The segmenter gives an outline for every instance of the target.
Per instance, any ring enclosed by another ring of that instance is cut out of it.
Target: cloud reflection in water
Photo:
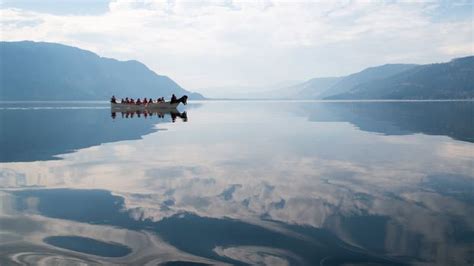
[[[123,208],[134,221],[162,222],[187,214],[197,215],[201,219],[219,219],[223,225],[226,218],[240,221],[296,239],[320,243],[311,230],[305,232],[304,228],[321,229],[335,235],[347,248],[374,254],[381,254],[411,262],[427,261],[434,264],[463,264],[473,251],[471,239],[460,239],[460,234],[474,234],[474,219],[468,214],[474,211],[472,202],[454,197],[459,188],[448,182],[441,187],[435,184],[454,175],[468,185],[473,182],[472,166],[474,161],[472,143],[456,141],[444,136],[410,135],[392,135],[388,136],[361,131],[351,124],[344,122],[309,122],[298,113],[287,112],[285,108],[275,110],[273,104],[245,103],[243,108],[236,103],[210,103],[193,111],[193,122],[171,126],[159,125],[169,130],[150,134],[138,140],[103,144],[60,156],[63,160],[20,163],[2,163],[0,175],[2,187],[12,190],[41,187],[48,188],[104,189],[123,199]],[[269,262],[283,264],[306,259],[285,249],[239,243],[228,246],[219,246],[198,254],[211,260],[225,257],[247,263]],[[185,251],[194,254],[199,253],[193,249]]]

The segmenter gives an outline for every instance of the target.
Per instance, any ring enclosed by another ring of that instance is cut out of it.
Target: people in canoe
[[[123,104],[134,104],[138,105],[145,104],[156,103],[165,102],[165,101],[164,97],[157,98],[155,102],[152,98],[148,98],[144,97],[142,101],[140,98],[137,98],[137,100],[135,100],[132,98],[127,97],[125,98],[121,98],[120,103]],[[179,101],[178,100],[177,97],[173,94],[170,100],[171,103],[175,103]],[[114,96],[112,96],[110,100],[111,103],[118,103],[116,97]]]
[[[163,103],[166,102],[164,98],[164,97],[157,98],[156,102],[151,98],[148,98],[144,97],[142,101],[140,98],[135,99],[126,97],[124,100],[123,97],[120,101],[121,104],[125,104],[146,105],[154,103]],[[172,94],[170,101],[171,104],[178,103],[182,102],[180,103],[186,104],[187,102],[188,97],[185,95],[178,99],[175,95],[176,94]],[[118,103],[116,97],[112,96],[110,100],[110,102],[115,104]]]

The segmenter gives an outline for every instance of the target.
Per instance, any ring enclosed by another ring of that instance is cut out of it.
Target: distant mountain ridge
[[[373,80],[365,83],[361,83],[342,93],[326,97],[329,99],[470,99],[474,98],[474,56],[452,59],[450,62],[417,66],[382,79]]]
[[[209,87],[200,88],[200,91],[211,98],[218,99],[266,99],[278,97],[282,97],[282,93],[285,97],[288,93],[288,90],[286,88],[302,82],[302,81],[287,80],[279,82],[265,85],[256,86],[240,85],[229,86]]]
[[[474,56],[454,59],[446,63],[421,65],[409,64],[389,64],[368,68],[356,73],[346,76],[335,78],[314,78],[302,83],[287,87],[268,94],[271,98],[306,99],[418,99],[474,99]]]
[[[192,93],[184,89],[167,76],[158,75],[143,64],[135,60],[127,61],[119,61],[114,59],[101,57],[89,51],[56,43],[23,41],[19,42],[0,42],[0,100],[101,100],[108,99],[112,95],[119,97],[150,97],[155,98],[161,96],[169,97],[173,93],[180,95],[186,94],[192,99],[200,99],[204,97],[198,93]]]
[[[405,71],[411,69],[418,65],[410,64],[387,64],[380,66],[367,68],[359,72],[344,77],[333,86],[329,88],[320,94],[320,98],[325,98],[333,95],[337,95],[348,91],[360,85],[365,83],[383,79],[397,74]]]
[[[321,97],[321,95],[325,93],[328,89],[334,86],[344,78],[338,77],[327,77],[325,78],[314,78],[300,84],[294,85],[288,88],[282,89],[280,91],[288,89],[292,92],[288,97],[293,99],[304,98],[316,99]],[[282,96],[286,94],[281,93]]]

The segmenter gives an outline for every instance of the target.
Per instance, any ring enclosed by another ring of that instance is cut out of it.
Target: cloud
[[[251,1],[129,1],[117,0],[109,3],[108,12],[91,15],[59,15],[24,9],[4,8],[1,12],[2,40],[32,40],[59,42],[92,50],[104,56],[142,61],[159,73],[167,74],[188,88],[193,89],[205,86],[230,85],[258,85],[271,83],[275,81],[307,79],[317,76],[346,74],[368,66],[393,62],[407,62],[430,63],[472,53],[474,44],[473,37],[472,14],[461,13],[456,17],[458,10],[454,5],[428,2],[412,3],[351,1],[347,2],[324,1],[319,2]]]

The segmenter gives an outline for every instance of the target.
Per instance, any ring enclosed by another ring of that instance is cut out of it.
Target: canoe
[[[179,104],[179,102],[174,103],[166,102],[158,102],[156,103],[150,103],[137,105],[135,104],[111,103],[111,107],[113,110],[124,111],[137,111],[146,110],[171,110],[176,109]]]

